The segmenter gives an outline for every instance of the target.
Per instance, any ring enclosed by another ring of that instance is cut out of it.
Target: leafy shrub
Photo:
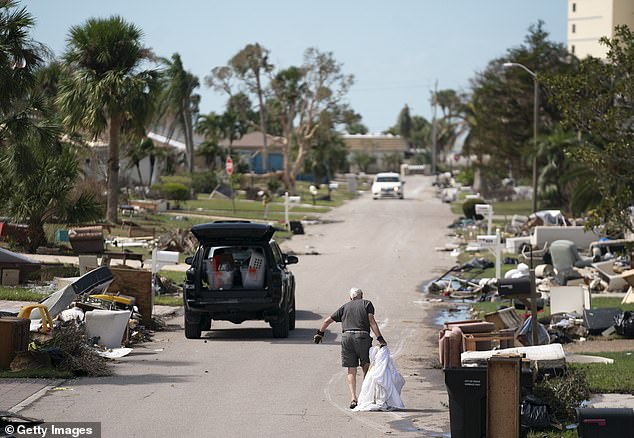
[[[267,185],[268,190],[272,193],[276,193],[279,189],[281,187],[281,183],[279,179],[276,179],[272,178],[268,180]]]
[[[211,171],[206,171],[208,172],[194,173],[192,176],[192,189],[197,193],[211,193],[216,187],[218,183],[218,179],[215,173]]]
[[[589,384],[583,371],[575,368],[567,367],[562,376],[546,376],[542,381],[535,384],[534,390],[534,394],[547,403],[556,419],[561,422],[569,422],[574,421],[576,417],[576,413],[575,409],[580,406],[582,402],[588,399],[590,395]]]
[[[461,171],[455,175],[455,180],[461,184],[465,186],[472,186],[474,181],[474,173],[472,169],[466,169]]]
[[[164,198],[173,200],[178,201],[184,201],[190,199],[190,191],[188,187],[182,184],[178,183],[164,183],[153,186],[153,190],[154,189],[158,190]]]
[[[475,209],[475,204],[482,204],[486,203],[481,199],[477,198],[475,199],[468,199],[462,204],[462,208],[464,216],[471,219],[480,220],[484,217],[476,214]]]

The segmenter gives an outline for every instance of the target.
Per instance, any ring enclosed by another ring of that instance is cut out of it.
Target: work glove
[[[319,344],[323,339],[325,333],[319,330],[318,329],[316,334],[315,334],[313,339],[315,344]]]
[[[383,337],[384,336],[379,336],[377,339],[377,340],[379,343],[381,348],[387,346],[387,343]]]

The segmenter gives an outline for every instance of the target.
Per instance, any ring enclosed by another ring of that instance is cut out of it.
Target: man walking
[[[370,364],[369,351],[372,341],[370,330],[374,333],[382,348],[387,344],[382,335],[374,317],[375,308],[369,300],[364,300],[362,290],[358,288],[350,288],[350,301],[342,306],[330,316],[325,319],[314,337],[314,342],[318,345],[323,339],[324,333],[328,326],[334,322],[342,322],[342,328],[341,355],[343,367],[347,368],[347,381],[352,399],[349,407],[353,409],[357,406],[356,383],[357,366],[361,366],[364,379]]]

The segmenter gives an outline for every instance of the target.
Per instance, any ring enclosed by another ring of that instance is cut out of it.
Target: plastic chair
[[[34,309],[38,309],[41,315],[45,315],[42,319],[42,326],[40,330],[37,330],[46,333],[47,333],[53,329],[53,322],[47,306],[39,303],[34,304],[30,304],[25,306],[22,306],[18,314],[18,317],[21,318],[29,319],[31,313]]]
[[[543,248],[539,249],[533,248],[527,245],[523,246],[520,256],[526,264],[530,265],[531,261],[533,264],[533,266],[544,263],[544,257],[549,251],[549,243],[545,241]]]
[[[574,242],[567,240],[558,240],[553,242],[550,248],[550,253],[555,271],[559,273],[570,270],[574,267],[578,267],[580,268],[590,266],[592,262],[592,258],[579,255],[578,251]]]

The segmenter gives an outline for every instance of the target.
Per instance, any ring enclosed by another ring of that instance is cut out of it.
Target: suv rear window
[[[265,288],[266,259],[263,248],[259,246],[222,246],[205,248],[203,264],[203,284],[210,290]]]

